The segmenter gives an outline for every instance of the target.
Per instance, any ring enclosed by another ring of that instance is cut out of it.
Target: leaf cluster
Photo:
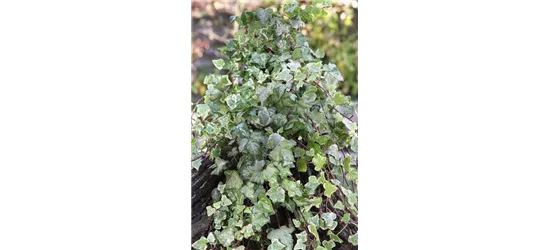
[[[193,249],[245,249],[250,245],[272,249],[335,249],[338,244],[357,244],[358,220],[357,173],[358,129],[352,118],[355,113],[355,104],[346,96],[337,91],[338,86],[344,79],[335,65],[322,63],[323,51],[309,48],[308,39],[300,32],[305,23],[325,14],[330,1],[314,0],[311,5],[303,6],[291,1],[279,13],[270,8],[250,12],[244,11],[241,16],[230,18],[240,26],[233,39],[220,49],[227,58],[212,61],[214,65],[225,73],[208,75],[205,79],[207,89],[203,103],[195,104],[192,125],[192,168],[199,169],[205,157],[213,160],[212,173],[226,177],[212,193],[213,203],[207,207],[207,215],[212,217],[212,230],[208,235],[193,243]]]

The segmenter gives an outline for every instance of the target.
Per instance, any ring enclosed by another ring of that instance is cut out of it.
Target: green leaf
[[[337,235],[332,232],[332,230],[329,230],[328,233],[328,235],[331,241],[339,243],[343,243],[343,240]]]
[[[334,206],[334,208],[344,211],[344,206],[342,202],[338,200]]]
[[[208,243],[212,244],[216,242],[216,239],[213,233],[214,232],[209,232],[209,233],[207,237]]]
[[[322,229],[328,229],[333,230],[336,228],[337,224],[336,220],[335,222],[336,217],[337,217],[335,213],[329,212],[327,213],[323,213],[322,216],[321,216],[324,222],[324,226],[321,226]]]
[[[336,245],[335,242],[331,241],[333,240],[328,241],[324,240],[322,243],[323,246],[328,250],[332,250],[335,246]]]
[[[290,197],[301,196],[302,194],[302,190],[298,182],[287,179],[284,179],[282,182],[282,188],[288,192],[288,196]]]
[[[272,202],[284,202],[285,196],[285,190],[281,187],[271,187],[267,193],[267,194],[270,198]]]
[[[319,49],[317,49],[314,54],[315,56],[316,57],[320,59],[324,57],[325,55],[324,51],[323,51]]]
[[[270,124],[272,120],[268,111],[265,107],[258,112],[259,122],[259,124],[263,126],[266,126]]]
[[[298,17],[294,19],[290,19],[289,21],[291,25],[294,29],[299,29],[305,26],[305,24],[301,21],[300,17]]]
[[[359,138],[355,137],[351,139],[351,150],[355,151],[353,152],[358,152],[358,139]]]
[[[191,164],[194,169],[198,170],[201,165],[202,161],[202,159],[198,159],[194,161],[193,160]]]
[[[224,206],[229,206],[233,203],[232,202],[230,199],[228,199],[226,195],[222,195],[221,201],[221,205]]]
[[[208,206],[206,207],[207,213],[207,214],[209,217],[213,215],[216,211],[216,209],[212,208],[214,207]]]
[[[276,76],[276,80],[282,80],[288,82],[289,82],[293,77],[288,69],[284,69]]]
[[[305,231],[303,231],[297,234],[296,233],[297,241],[294,247],[294,250],[305,250],[307,249],[306,245],[307,239],[307,232]]]
[[[349,104],[350,100],[345,96],[342,93],[338,92],[334,95],[333,100],[335,105]]]
[[[326,157],[324,155],[320,154],[317,154],[313,157],[312,162],[315,166],[314,170],[319,171],[323,169],[326,163]]]
[[[222,75],[220,79],[218,85],[219,83],[219,87],[224,88],[229,86],[233,84],[232,83],[229,78],[228,75]]]
[[[221,244],[226,247],[230,246],[231,244],[234,240],[234,235],[233,231],[229,229],[225,229],[217,234],[216,237],[220,243]]]
[[[325,189],[324,194],[326,197],[330,198],[331,196],[337,189],[333,184],[329,182],[325,182],[323,185],[324,189]]]
[[[358,232],[353,235],[350,235],[348,238],[348,242],[354,245],[355,246],[359,245],[358,244]]]
[[[346,156],[343,161],[343,166],[346,171],[349,171],[350,170],[350,166],[351,158],[350,156]]]
[[[254,209],[252,209],[251,218],[251,223],[256,230],[259,230],[270,221],[269,216],[268,214],[261,211],[257,208],[254,205]]]
[[[295,227],[300,227],[302,223],[301,221],[294,219],[292,219],[292,221]]]
[[[215,161],[215,164],[211,166],[214,167],[214,171],[213,169],[212,174],[217,175],[221,174],[222,172],[226,167],[227,161],[224,160],[218,157],[217,157]]]
[[[283,137],[276,133],[274,133],[270,135],[268,139],[268,143],[269,148],[273,149],[274,148],[278,145],[283,138]]]
[[[265,102],[269,96],[273,93],[272,88],[261,86],[260,86],[256,88],[256,95],[257,95],[259,100],[261,103],[261,105],[264,105]]]
[[[226,172],[225,170],[226,182],[226,189],[239,189],[242,187],[243,183],[242,179],[240,177],[238,172],[234,170],[227,170]]]
[[[216,209],[220,209],[221,207],[221,202],[219,201],[214,203],[213,204],[212,206]]]
[[[271,201],[265,195],[261,195],[263,196],[260,196],[258,202],[255,206],[259,211],[270,214],[274,213],[273,207]]]
[[[350,215],[349,213],[345,213],[343,217],[342,218],[342,222],[347,223],[350,221]]]
[[[320,184],[316,177],[317,176],[309,176],[308,181],[304,186],[306,190],[309,195],[313,195],[314,194],[316,189]]]
[[[318,236],[318,232],[315,225],[309,224],[308,227],[309,232],[311,232],[315,237],[315,239],[320,239],[319,234]]]
[[[212,60],[213,63],[216,68],[220,70],[223,69],[224,65],[225,67],[225,61],[222,59],[218,59],[216,60]]]
[[[232,94],[226,97],[225,101],[227,105],[230,109],[231,110],[233,110],[237,108],[241,100],[241,96],[238,94]]]
[[[270,232],[267,236],[267,238],[274,242],[276,240],[277,240],[284,245],[287,250],[292,250],[293,244],[293,238],[291,233],[295,230],[293,228],[289,228],[285,226],[283,226],[278,229],[276,229]]]
[[[301,172],[306,172],[307,170],[307,163],[305,159],[304,158],[300,158],[297,163],[298,171]]]
[[[199,104],[198,103],[196,112],[198,117],[202,117],[203,118],[207,117],[210,111],[210,107],[206,104]]]
[[[358,173],[357,169],[353,168],[352,168],[348,171],[347,176],[347,177],[349,180],[356,181],[358,180]]]
[[[286,248],[287,247],[283,244],[277,239],[275,239],[275,241],[274,239],[270,245],[269,245],[267,249],[270,250],[281,250]]]
[[[314,225],[318,227],[320,225],[319,220],[319,216],[317,215],[312,216],[310,219],[309,217],[308,223],[312,225]]]
[[[201,237],[201,238],[192,244],[192,248],[194,249],[201,250],[206,250],[208,245],[208,241],[205,237]]]
[[[254,233],[253,229],[253,225],[251,224],[249,224],[245,226],[242,229],[242,230],[244,238],[250,238]]]

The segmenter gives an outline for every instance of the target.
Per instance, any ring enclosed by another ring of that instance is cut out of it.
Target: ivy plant
[[[355,114],[355,105],[350,98],[338,92],[338,86],[344,79],[335,65],[322,63],[323,51],[309,47],[307,37],[300,32],[305,23],[326,14],[331,2],[324,0],[313,0],[310,5],[302,6],[291,0],[278,11],[273,8],[257,9],[252,12],[244,11],[240,16],[229,19],[240,27],[233,37],[221,50],[225,57],[212,62],[222,73],[205,76],[207,90],[203,101],[193,105],[192,132],[192,168],[209,167],[213,175],[220,175],[224,178],[213,192],[211,205],[205,211],[212,219],[211,231],[192,244],[193,249],[262,249],[277,250],[308,249],[327,250],[358,244],[358,214],[357,173],[358,127],[352,119]],[[214,163],[208,166],[201,163],[208,157]]]

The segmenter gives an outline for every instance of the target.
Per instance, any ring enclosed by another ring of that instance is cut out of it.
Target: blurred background
[[[206,90],[203,80],[206,75],[217,71],[210,60],[222,57],[220,52],[215,49],[224,46],[225,42],[232,39],[236,27],[228,21],[231,15],[240,15],[244,9],[251,11],[259,7],[281,6],[285,1],[276,0],[255,1],[245,0],[192,0],[192,99],[194,103],[203,96]],[[328,10],[329,15],[317,19],[311,23],[307,24],[303,32],[309,37],[310,48],[320,48],[327,54],[323,59],[326,63],[331,62],[337,65],[345,80],[340,86],[340,90],[344,93],[351,96],[353,100],[357,100],[358,88],[357,76],[358,52],[358,35],[357,31],[358,25],[358,7],[357,0],[332,0],[332,8]],[[311,1],[298,1],[304,4]]]

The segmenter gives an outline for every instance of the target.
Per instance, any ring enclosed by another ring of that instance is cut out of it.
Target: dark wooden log
[[[212,221],[207,215],[206,208],[211,202],[211,193],[217,186],[222,176],[211,175],[212,170],[209,167],[214,163],[208,159],[204,159],[201,166],[198,171],[194,169],[191,170],[192,186],[191,206],[192,220],[192,242],[196,241],[202,236],[207,236]]]

